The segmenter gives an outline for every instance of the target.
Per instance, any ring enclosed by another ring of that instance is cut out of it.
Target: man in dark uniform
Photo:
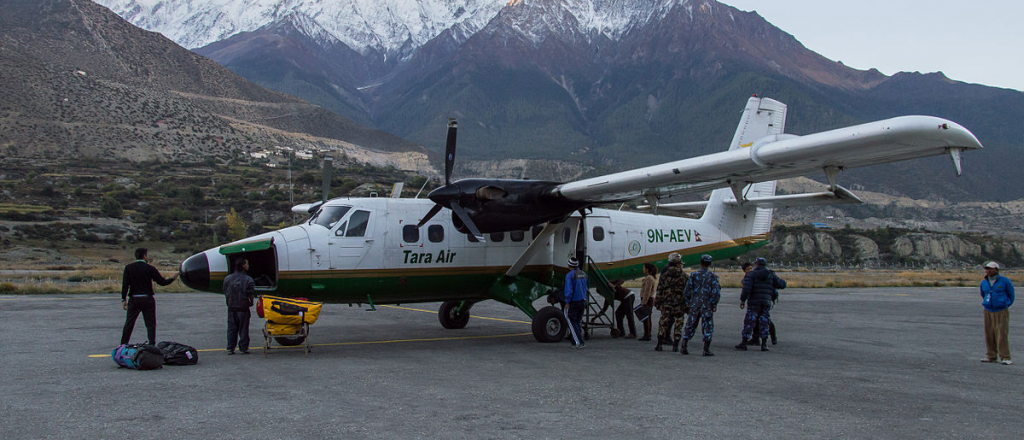
[[[236,344],[242,354],[249,354],[249,325],[251,316],[250,307],[252,306],[255,295],[255,282],[247,273],[249,266],[247,259],[241,258],[235,261],[235,271],[224,279],[223,286],[228,312],[227,350],[229,355],[234,355]]]
[[[741,350],[747,350],[747,344],[752,335],[755,322],[759,325],[761,343],[761,351],[769,351],[767,344],[769,337],[769,330],[770,310],[773,300],[777,299],[777,290],[786,288],[786,282],[777,276],[774,272],[767,269],[765,258],[756,258],[754,269],[747,273],[742,282],[741,309],[748,307],[741,336],[743,341],[734,348]]]
[[[703,346],[703,356],[711,356],[715,355],[710,351],[710,346],[714,329],[714,322],[713,315],[717,310],[717,305],[721,296],[721,289],[718,277],[715,273],[710,271],[710,266],[712,262],[712,256],[705,254],[700,259],[701,269],[691,273],[684,295],[686,301],[689,307],[689,317],[685,327],[680,352],[684,355],[688,354],[687,344],[694,336],[698,321],[702,323]]]
[[[147,248],[137,248],[135,252],[136,261],[127,265],[124,270],[122,285],[122,308],[128,312],[121,337],[121,344],[128,344],[134,328],[138,315],[142,314],[146,325],[149,344],[156,344],[155,334],[156,330],[155,300],[152,282],[156,282],[162,286],[169,285],[179,277],[180,271],[168,279],[163,278],[157,269],[151,265]]]

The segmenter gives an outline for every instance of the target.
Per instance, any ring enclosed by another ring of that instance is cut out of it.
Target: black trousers
[[[237,347],[244,352],[249,350],[250,341],[249,332],[249,327],[251,315],[251,311],[248,308],[240,310],[228,310],[227,350],[232,351]]]
[[[619,306],[615,309],[615,315],[619,332],[626,336],[624,325],[623,327],[623,319],[628,317],[629,331],[629,335],[636,335],[636,328],[634,319],[633,308],[635,297],[634,295],[627,295],[625,300],[620,302]]]
[[[130,340],[137,318],[140,313],[142,313],[147,331],[148,340],[149,344],[155,345],[156,322],[155,299],[146,295],[145,297],[130,297],[128,303],[128,307],[126,319],[123,329],[121,340],[121,344],[128,344]]]

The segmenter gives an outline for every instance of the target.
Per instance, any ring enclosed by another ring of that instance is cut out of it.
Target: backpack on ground
[[[184,344],[168,341],[162,341],[157,344],[157,348],[162,352],[163,358],[163,363],[169,365],[195,365],[198,361],[198,352],[194,347]]]
[[[164,361],[163,353],[157,347],[146,344],[123,344],[112,350],[112,360],[121,367],[138,370],[149,370],[162,368]]]

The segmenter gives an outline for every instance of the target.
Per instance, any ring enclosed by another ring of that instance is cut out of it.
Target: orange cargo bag
[[[315,323],[320,313],[323,303],[306,301],[288,298],[269,296],[264,295],[262,298],[262,309],[264,317],[269,321],[278,324],[298,325],[303,323],[310,324]]]

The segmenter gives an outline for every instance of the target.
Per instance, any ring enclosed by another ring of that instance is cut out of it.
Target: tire
[[[304,336],[286,336],[282,337],[274,337],[274,339],[279,345],[284,346],[294,346],[301,345],[305,341],[306,337]]]
[[[438,315],[441,325],[446,329],[461,329],[466,327],[470,318],[469,307],[468,303],[460,312],[459,307],[464,301],[446,301],[440,306]]]
[[[549,306],[543,308],[536,313],[532,322],[532,329],[534,337],[538,342],[547,343],[558,342],[562,341],[565,337],[568,327],[562,312],[559,308],[553,306]]]

